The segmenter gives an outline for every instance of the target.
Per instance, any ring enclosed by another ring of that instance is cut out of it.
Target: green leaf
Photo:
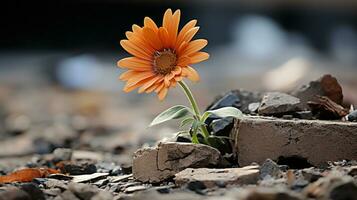
[[[160,114],[153,120],[149,126],[149,127],[174,119],[179,119],[187,116],[191,113],[189,108],[185,106],[181,105],[176,105],[166,110]]]
[[[227,117],[229,117],[242,118],[243,116],[242,112],[238,109],[233,107],[224,107],[219,109],[206,111],[208,113],[213,114],[217,116],[222,118]]]
[[[195,119],[191,117],[187,117],[189,118],[185,118],[182,122],[181,121],[180,128],[183,127],[187,126],[191,124],[195,121]]]
[[[204,123],[209,116],[213,114],[212,113],[206,112],[205,112],[202,117],[201,119],[201,123],[202,121]]]
[[[192,126],[193,129],[197,129],[200,127],[198,126],[205,125],[204,123],[198,120],[194,120]]]
[[[192,141],[192,143],[197,144],[199,144],[199,141],[197,135],[198,134],[194,134],[191,139]]]

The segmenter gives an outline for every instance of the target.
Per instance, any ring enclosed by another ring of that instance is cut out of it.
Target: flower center
[[[177,58],[175,53],[172,50],[168,49],[170,50],[165,49],[165,50],[158,52],[160,51],[155,52],[154,57],[154,63],[153,61],[154,67],[154,71],[159,74],[165,75],[169,73],[173,70],[175,69],[176,65]]]

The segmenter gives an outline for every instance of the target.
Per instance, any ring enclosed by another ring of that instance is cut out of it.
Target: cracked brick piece
[[[197,169],[189,168],[184,170],[180,172],[175,175],[175,183],[178,185],[182,185],[191,182],[197,181],[201,182],[208,188],[218,186],[220,187],[228,185],[237,185],[254,184],[258,181],[259,175],[259,166],[246,166],[248,167],[238,168],[215,169],[201,168]]]
[[[287,160],[295,160],[293,158],[305,160],[306,158],[307,163],[316,166],[324,165],[327,161],[350,160],[357,160],[357,123],[331,121],[311,120],[285,120],[273,118],[253,117],[248,117],[236,122],[231,134],[235,139],[235,148],[238,158],[238,162],[240,166],[245,166],[255,162],[262,164],[268,158],[277,161],[284,159]]]
[[[134,178],[140,181],[145,182],[157,183],[172,177],[177,173],[187,168],[192,168],[209,167],[218,165],[221,160],[221,156],[219,151],[209,146],[200,144],[169,142],[165,143],[159,143],[156,148],[146,148],[140,149],[135,152],[133,159],[133,174]]]

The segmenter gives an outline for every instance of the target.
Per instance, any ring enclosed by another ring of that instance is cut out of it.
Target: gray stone
[[[350,114],[347,115],[347,120],[353,122],[353,121],[357,121],[357,110],[352,111]]]
[[[134,175],[130,174],[128,175],[115,176],[109,177],[110,182],[114,183],[123,181],[128,179],[132,177]]]
[[[155,190],[148,190],[150,191],[145,191],[136,193],[129,199],[132,200],[141,200],[145,199],[158,200],[169,200],[167,199],[174,200],[202,200],[207,199],[207,196],[204,196],[200,195],[190,192],[185,192],[181,191],[173,193],[167,194],[162,194],[158,192]]]
[[[31,195],[26,192],[19,189],[15,187],[10,187],[6,188],[4,189],[6,190],[0,191],[0,200],[32,200]]]
[[[91,198],[91,200],[113,200],[114,198],[112,194],[110,192],[106,191],[99,191],[98,193]]]
[[[258,110],[260,106],[260,102],[253,102],[255,103],[250,103],[248,106],[249,111],[252,113],[256,113]]]
[[[94,174],[89,174],[81,175],[71,176],[73,177],[72,181],[76,183],[81,183],[97,180],[102,179],[108,176],[110,174],[108,173],[92,173]]]
[[[238,168],[215,169],[201,168],[197,169],[189,168],[184,170],[180,172],[175,175],[175,181],[177,185],[181,185],[196,181],[203,183],[205,187],[209,188],[217,186],[235,185],[254,184],[257,182],[259,175],[259,166],[246,166],[248,167]]]
[[[217,119],[213,120],[209,127],[213,134],[219,136],[229,136],[230,132],[233,127],[234,118],[230,117],[228,117],[221,119]]]
[[[44,184],[46,188],[57,188],[65,190],[68,188],[64,181],[59,180],[55,179],[48,179]]]
[[[286,113],[294,112],[302,110],[299,107],[300,101],[299,99],[293,96],[284,93],[276,92],[270,92],[266,94],[265,94],[262,100],[260,107],[259,106],[258,113],[261,115],[274,115],[272,116],[278,115],[282,115]]]
[[[302,168],[301,173],[305,180],[310,181],[308,182],[313,182],[317,180],[322,177],[322,173],[317,169],[313,167],[309,168],[303,169]]]
[[[125,193],[131,193],[144,190],[148,188],[147,186],[141,185],[136,185],[138,186],[133,186],[129,187],[124,190]]]
[[[302,119],[306,119],[310,120],[313,119],[313,115],[311,111],[301,111],[294,113],[294,116],[297,118]]]
[[[50,196],[59,196],[61,193],[62,192],[61,189],[57,188],[52,188],[54,189],[44,189],[43,191],[45,195]]]
[[[218,165],[221,159],[222,159],[219,151],[209,146],[200,144],[184,143],[166,142],[168,143],[161,143],[155,148],[146,148],[138,150],[134,155],[133,162],[133,174],[134,178],[140,181],[145,182],[160,182],[173,176],[180,171],[187,168],[196,168],[214,166]]]
[[[45,200],[45,197],[43,192],[39,187],[37,184],[31,183],[22,183],[19,188],[23,191],[30,195],[32,200]]]
[[[89,200],[99,192],[99,188],[93,185],[86,184],[80,183],[70,183],[68,186],[69,191],[70,191],[78,197],[83,200]]]
[[[260,168],[260,176],[259,174],[260,179],[264,179],[267,175],[268,176],[275,178],[280,178],[282,175],[282,173],[279,167],[275,162],[270,159],[267,159],[262,165]]]
[[[72,151],[71,149],[63,148],[59,148],[55,149],[53,153],[54,157],[54,160],[57,161],[66,161],[71,160],[72,156]]]
[[[59,200],[81,200],[77,197],[75,197],[77,196],[73,194],[70,190],[67,190],[63,192],[63,193],[56,197],[56,200],[58,199]]]
[[[357,160],[357,123],[314,120],[286,120],[264,117],[246,117],[236,122],[235,127],[232,131],[232,137],[235,138],[235,148],[237,152],[238,161],[241,166],[246,166],[253,162],[261,164],[268,158],[278,161],[282,158],[300,158],[310,164],[316,166],[325,165],[327,161],[350,160]]]
[[[226,93],[226,94],[216,97],[212,105],[208,106],[207,110],[211,110],[218,109],[224,107],[231,107],[229,106],[235,107],[241,110],[243,113],[248,114],[250,113],[249,106],[250,103],[256,102],[260,102],[262,98],[262,94],[258,92],[254,92],[242,90],[233,90],[231,91]]]

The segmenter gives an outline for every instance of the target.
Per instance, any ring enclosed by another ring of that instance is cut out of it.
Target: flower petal
[[[172,70],[172,72],[166,75],[165,74],[164,80],[165,86],[168,87],[170,86],[170,80],[174,78],[175,76],[175,74],[173,72]]]
[[[195,53],[190,56],[190,60],[191,64],[196,63],[198,63],[208,59],[209,58],[209,54],[205,52],[197,52]]]
[[[175,75],[180,75],[182,71],[182,68],[178,66],[176,66],[174,70],[171,72]]]
[[[120,60],[119,60],[117,64],[121,67],[124,68],[132,69],[138,71],[147,71],[152,69],[152,62],[147,61],[136,57],[126,57],[128,58],[124,58]]]
[[[162,85],[163,78],[162,78],[156,82],[145,90],[145,93],[151,93],[152,92],[160,86]]]
[[[195,40],[189,43],[187,47],[180,53],[183,55],[187,55],[187,56],[197,52],[206,46],[208,42],[206,41],[208,40],[202,39],[199,39]]]
[[[162,88],[158,93],[158,97],[160,101],[164,100],[164,99],[166,96],[168,92],[168,88],[166,87]]]
[[[146,52],[146,53],[150,55],[153,51],[155,51],[146,41],[142,39],[139,35],[129,31],[127,31],[126,34],[126,36],[130,42],[131,42],[140,49]]]
[[[157,32],[158,30],[158,28],[155,22],[149,17],[145,17],[144,20],[144,26],[150,28],[154,31]]]
[[[161,90],[165,85],[165,84],[163,81],[155,90],[156,93],[160,92]]]
[[[121,40],[120,43],[123,48],[129,53],[137,57],[147,60],[151,61],[151,55],[148,54],[144,51],[139,48],[131,42],[128,40]]]
[[[135,24],[133,24],[132,27],[132,31],[136,34],[141,34],[142,28],[139,26]]]
[[[182,56],[180,57],[179,58],[177,64],[178,66],[185,67],[190,64],[191,64],[191,58],[187,56]]]
[[[191,41],[195,34],[198,32],[199,28],[200,27],[195,27],[193,28],[192,28],[188,31],[186,33],[183,38],[183,42],[184,41],[188,42]]]
[[[120,75],[119,78],[121,80],[128,80],[134,75],[138,73],[140,73],[140,72],[133,70],[129,70],[125,72]]]
[[[183,55],[182,52],[188,47],[189,43],[184,41],[183,41],[179,47],[177,50],[176,48],[177,52],[177,53],[179,56]]]
[[[169,34],[170,42],[170,47],[173,48],[175,47],[176,40],[177,36],[179,23],[180,21],[180,17],[181,13],[180,10],[176,10],[173,15],[172,18],[172,23],[170,27],[170,30],[168,30]]]
[[[172,20],[172,11],[171,9],[167,9],[164,14],[162,25],[164,27],[169,31],[171,26]]]
[[[169,39],[168,30],[167,32],[166,28],[162,27],[160,27],[158,33],[160,39],[162,43],[164,48],[169,48]]]
[[[170,85],[172,87],[176,87],[177,83],[175,79],[172,79]]]
[[[199,74],[198,74],[196,70],[189,66],[186,67],[182,69],[184,72],[184,73],[187,77],[189,79],[194,82],[196,82],[200,80]]]
[[[159,50],[163,48],[162,43],[158,36],[151,28],[145,27],[143,29],[143,34],[145,38],[145,39],[155,50]]]
[[[181,75],[179,76],[175,76],[174,78],[176,82],[182,81],[183,80],[183,76]]]
[[[145,79],[150,78],[156,75],[151,71],[144,71],[146,72],[142,72],[132,75],[127,82],[127,86],[129,87],[136,84],[137,83]]]
[[[192,20],[188,22],[181,30],[178,35],[176,43],[176,47],[174,48],[178,48],[181,44],[183,42],[183,38],[187,31],[188,31],[194,27],[195,27],[195,26],[197,22],[197,20]]]
[[[135,89],[141,86],[152,79],[148,78],[146,79],[144,79],[134,84],[128,84],[128,83],[124,86],[123,91],[128,93],[129,92],[130,92]]]
[[[151,80],[147,82],[141,87],[140,88],[138,91],[138,93],[142,93],[143,92],[150,87],[155,84],[158,80],[162,79],[162,78],[161,76],[157,76],[151,79]]]

